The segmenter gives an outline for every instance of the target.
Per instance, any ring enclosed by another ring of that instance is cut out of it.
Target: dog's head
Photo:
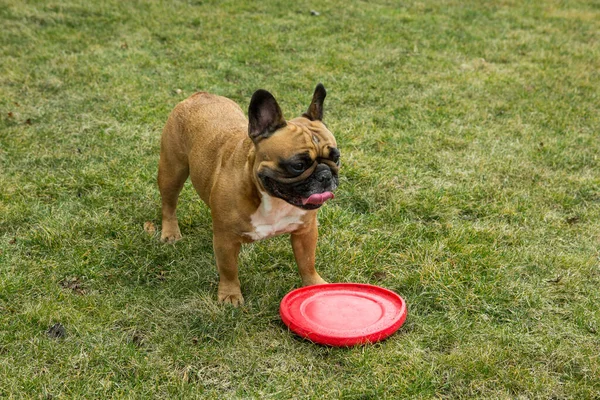
[[[295,206],[305,209],[317,209],[326,201],[333,197],[333,191],[338,187],[338,172],[340,160],[340,153],[333,135],[322,122],[323,112],[323,104],[326,94],[324,86],[320,83],[315,89],[312,101],[307,111],[300,117],[287,121],[283,117],[281,110],[273,95],[264,90],[258,90],[253,94],[249,108],[249,135],[255,146],[255,162],[253,167],[260,189],[272,196],[280,198]]]

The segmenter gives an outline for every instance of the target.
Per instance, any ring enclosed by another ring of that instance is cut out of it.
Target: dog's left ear
[[[326,92],[325,88],[321,82],[316,87],[313,96],[312,101],[309,107],[307,112],[302,115],[312,121],[322,121],[323,115],[323,103],[326,96]]]
[[[262,89],[258,89],[253,95],[248,109],[249,125],[249,137],[256,143],[261,139],[269,137],[277,130],[287,125],[277,101],[271,93]]]

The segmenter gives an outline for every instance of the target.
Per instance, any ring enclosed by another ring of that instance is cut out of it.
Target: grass
[[[600,196],[599,157],[600,5],[585,1],[409,1],[333,2],[150,1],[0,1],[0,396],[4,398],[490,398],[591,399],[600,397]],[[399,332],[383,343],[348,349],[323,347],[295,338],[277,316],[280,298],[300,284],[288,240],[281,236],[242,249],[241,276],[246,305],[238,310],[216,304],[217,278],[211,246],[210,214],[188,183],[183,190],[179,214],[184,240],[174,246],[162,245],[142,228],[146,220],[160,226],[159,194],[155,183],[160,130],[174,105],[199,89],[228,96],[246,108],[253,90],[264,87],[275,94],[288,118],[305,110],[317,81],[328,87],[325,122],[336,135],[343,156],[339,196],[320,211],[319,271],[328,281],[373,283],[395,290],[407,300],[410,315]],[[46,333],[56,323],[62,324],[66,335],[54,339]]]

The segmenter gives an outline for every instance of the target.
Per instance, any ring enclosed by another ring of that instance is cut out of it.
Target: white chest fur
[[[251,216],[252,232],[247,232],[244,234],[254,240],[259,240],[280,234],[292,232],[303,224],[302,217],[307,211],[298,208],[278,198],[272,197],[265,193],[262,193],[261,203],[258,208]]]

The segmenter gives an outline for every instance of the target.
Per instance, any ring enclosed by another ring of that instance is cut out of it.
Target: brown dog
[[[316,211],[323,203],[331,198],[338,184],[339,151],[334,137],[322,122],[325,88],[320,83],[316,88],[308,111],[300,117],[286,122],[275,98],[266,90],[259,90],[254,93],[250,102],[247,121],[241,108],[230,99],[203,92],[197,93],[177,105],[170,115],[162,134],[158,179],[162,202],[162,241],[171,243],[180,239],[181,235],[176,215],[178,196],[188,176],[201,199],[210,207],[213,225],[213,244],[219,276],[218,300],[235,305],[244,303],[238,276],[238,255],[242,244],[289,232],[294,255],[304,285],[326,283],[315,270],[315,250],[318,237]]]

